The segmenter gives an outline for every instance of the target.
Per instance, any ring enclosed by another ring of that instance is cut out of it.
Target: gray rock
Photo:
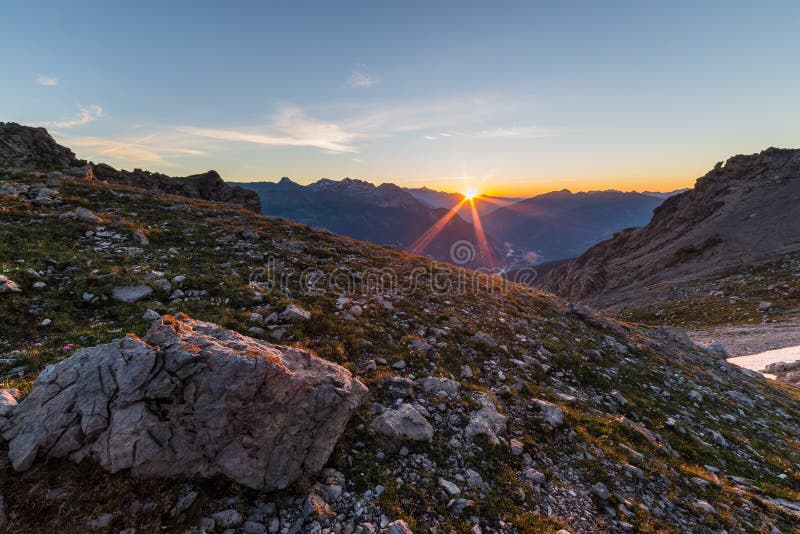
[[[0,275],[0,293],[13,292],[21,292],[21,290],[17,283],[10,279],[4,275]]]
[[[118,286],[113,288],[112,295],[114,299],[126,303],[132,303],[141,300],[150,296],[153,292],[151,287],[144,285],[137,286]]]
[[[523,474],[526,480],[535,485],[541,485],[545,480],[545,475],[533,468],[528,467],[524,470]]]
[[[608,500],[610,497],[610,493],[606,485],[601,482],[598,482],[592,486],[592,492],[600,499],[604,501]]]
[[[0,417],[9,417],[13,412],[15,408],[18,404],[16,399],[10,390],[6,389],[0,389]]]
[[[472,413],[468,424],[465,430],[465,434],[468,439],[472,439],[479,435],[485,435],[493,442],[498,442],[498,436],[505,434],[506,428],[506,417],[499,413],[491,397],[485,394],[481,394],[475,399],[481,404],[482,408]]]
[[[432,377],[427,377],[419,380],[419,382],[423,390],[428,393],[440,393],[442,392],[450,395],[454,395],[458,393],[461,387],[459,382],[448,378]]]
[[[384,534],[413,534],[413,532],[405,521],[401,520],[397,520],[388,524],[384,530]]]
[[[168,294],[172,291],[172,287],[169,281],[165,279],[157,279],[152,282],[153,288],[161,293]]]
[[[303,321],[307,320],[311,318],[311,313],[303,308],[293,304],[289,304],[280,314],[279,317],[281,320],[293,322],[298,321]]]
[[[242,531],[246,534],[266,534],[267,530],[266,526],[261,523],[252,521],[246,521],[242,527]]]
[[[110,513],[106,513],[100,515],[89,521],[86,525],[91,530],[99,530],[108,528],[111,524],[114,518],[114,515]]]
[[[433,436],[433,428],[423,415],[418,412],[412,405],[406,403],[395,409],[390,409],[385,411],[373,420],[370,427],[376,432],[382,434],[396,440],[401,440],[424,441],[431,440]]]
[[[250,488],[269,490],[285,488],[301,475],[315,473],[325,464],[350,415],[366,397],[367,389],[344,368],[299,349],[271,345],[185,316],[165,316],[151,328],[144,340],[131,335],[117,342],[77,351],[73,356],[42,370],[29,396],[20,403],[2,433],[9,442],[9,458],[18,472],[29,468],[37,456],[65,457],[77,462],[90,456],[111,473],[128,468],[134,476],[211,476],[222,474]]]
[[[233,528],[237,527],[243,523],[244,519],[241,513],[234,509],[227,509],[212,514],[211,517],[215,522],[218,525],[224,528]]]
[[[498,345],[494,338],[488,334],[484,332],[476,332],[472,338],[474,342],[484,345],[490,348],[494,348]]]
[[[103,222],[101,218],[91,211],[87,209],[82,207],[77,207],[73,212],[74,217],[78,220],[90,224],[100,224]]]
[[[459,495],[461,492],[460,488],[455,484],[443,478],[438,478],[438,485],[446,491],[449,496],[453,497]]]
[[[147,245],[149,244],[149,240],[142,230],[137,230],[133,232],[132,237],[136,242],[143,246]]]
[[[705,500],[698,500],[693,504],[696,508],[710,514],[715,514],[716,512],[715,508]]]
[[[242,238],[249,241],[256,241],[260,238],[259,233],[252,229],[245,229],[241,234]]]
[[[157,312],[151,309],[147,309],[149,310],[146,310],[142,317],[142,319],[149,321],[156,321],[161,319],[161,315]]]
[[[564,415],[562,410],[556,405],[547,401],[537,399],[534,401],[539,407],[541,411],[541,416],[547,424],[554,428],[556,428],[562,425],[564,420]]]
[[[769,313],[774,311],[774,306],[772,302],[767,301],[763,301],[761,302],[760,302],[756,310],[757,313]]]
[[[195,501],[199,495],[197,491],[189,491],[178,498],[177,502],[170,512],[171,517],[175,517],[179,515],[191,506]]]

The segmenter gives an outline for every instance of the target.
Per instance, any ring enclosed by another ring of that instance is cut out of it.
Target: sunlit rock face
[[[272,345],[181,315],[159,318],[144,340],[132,335],[115,342],[77,351],[72,357],[46,368],[39,376],[30,395],[17,407],[3,432],[9,442],[9,456],[15,470],[27,470],[38,456],[65,457],[77,462],[91,456],[110,472],[128,469],[135,475],[160,477],[225,475],[249,487],[268,490],[284,488],[302,475],[316,472],[324,466],[348,419],[367,395],[367,388],[344,368],[302,350]]]

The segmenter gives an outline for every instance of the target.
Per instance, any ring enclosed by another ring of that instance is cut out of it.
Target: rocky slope
[[[0,464],[0,518],[11,532],[159,531],[334,532],[567,532],[792,532],[800,520],[800,395],[798,391],[733,367],[672,329],[649,329],[608,319],[532,288],[442,265],[395,249],[355,241],[295,223],[262,217],[237,206],[169,196],[130,186],[19,172],[0,175],[0,371],[6,389],[0,395],[0,417],[13,420],[43,372],[131,333],[144,337],[157,314],[184,314],[251,337],[307,351],[345,368],[370,389],[366,403],[354,412],[336,444],[323,472],[302,476],[290,487],[274,491],[251,489],[224,478],[140,478],[125,469],[110,474],[90,456],[77,465],[66,459],[37,459],[22,473]],[[204,354],[206,341],[182,349]]]
[[[636,306],[663,299],[671,299],[675,293],[688,292],[711,281],[742,275],[743,270],[750,272],[760,267],[789,262],[800,255],[800,219],[797,208],[800,202],[800,150],[770,148],[758,154],[736,156],[718,164],[706,175],[697,181],[694,189],[668,199],[655,211],[652,221],[644,227],[622,231],[611,239],[595,246],[574,261],[551,271],[543,281],[543,286],[569,299],[597,306]]]
[[[13,169],[52,171],[59,175],[63,173],[73,176],[132,185],[166,193],[216,201],[238,204],[257,212],[261,209],[258,196],[244,189],[227,185],[216,171],[211,170],[205,173],[186,177],[172,177],[159,173],[154,173],[136,169],[132,171],[118,170],[106,164],[97,164],[78,159],[71,150],[58,144],[44,128],[36,128],[24,126],[14,123],[0,123],[0,169]]]

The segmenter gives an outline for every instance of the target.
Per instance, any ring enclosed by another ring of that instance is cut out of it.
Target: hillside
[[[367,386],[367,399],[350,417],[338,443],[325,431],[311,436],[314,450],[333,449],[322,473],[311,468],[288,486],[267,481],[237,483],[222,474],[166,479],[133,476],[127,467],[110,474],[101,465],[149,466],[159,460],[142,447],[125,456],[74,463],[60,452],[74,440],[88,440],[97,434],[88,428],[59,436],[57,444],[22,459],[15,441],[14,465],[0,464],[0,519],[11,532],[159,531],[324,532],[531,532],[767,532],[795,530],[800,517],[800,392],[729,365],[671,329],[651,329],[606,318],[533,288],[441,264],[391,248],[357,241],[288,221],[261,216],[238,206],[170,195],[125,184],[102,184],[53,170],[18,170],[0,172],[0,369],[6,389],[0,395],[2,433],[19,440],[18,413],[49,402],[41,387],[67,388],[69,366],[110,349],[165,359],[170,350],[180,365],[167,374],[171,381],[184,376],[194,354],[224,367],[224,395],[205,402],[235,401],[238,381],[252,388],[246,370],[226,368],[220,354],[280,369],[308,351]],[[179,422],[158,399],[168,384],[157,381],[140,385],[158,423]],[[116,391],[127,384],[108,382],[98,368],[96,382],[81,374],[84,386]],[[70,419],[74,405],[62,404],[65,413],[22,422],[35,426]],[[310,413],[286,432],[293,440],[308,434]],[[203,384],[183,385],[179,393],[188,403]],[[170,437],[150,436],[168,454]],[[225,464],[222,472],[243,474],[241,466]],[[246,389],[248,397],[265,398],[263,390]],[[277,390],[291,400],[302,393]],[[276,419],[265,411],[266,427]]]
[[[57,143],[44,128],[29,127],[10,122],[6,123],[0,122],[0,168],[29,170],[33,169],[47,171],[58,169],[71,176],[124,184],[195,198],[239,204],[251,210],[258,212],[260,208],[258,197],[249,191],[226,184],[217,172],[212,170],[187,177],[171,177],[161,173],[155,173],[136,169],[132,171],[118,170],[107,164],[91,162],[77,158],[72,150]]]
[[[447,215],[449,209],[430,206],[418,200],[411,194],[394,184],[386,183],[377,186],[361,180],[347,179],[337,181],[325,179],[303,186],[284,177],[280,182],[256,182],[239,184],[240,186],[257,192],[261,199],[262,210],[265,215],[281,217],[306,224],[321,227],[342,235],[378,244],[390,245],[403,249],[413,249],[419,253],[442,261],[453,262],[452,248],[459,242],[470,242],[473,246],[472,259],[459,264],[471,267],[486,267],[497,264],[503,253],[501,247],[490,238],[490,259],[477,247],[474,226],[457,215],[447,221],[436,236],[422,247],[413,247],[423,235]]]
[[[502,242],[511,244],[514,249],[522,253],[531,252],[541,261],[554,261],[578,256],[591,246],[611,236],[622,229],[644,225],[650,220],[654,208],[661,204],[663,199],[643,194],[606,191],[573,193],[567,190],[544,194],[514,203],[491,212],[485,217],[484,226],[487,232]]]
[[[655,211],[652,221],[642,228],[626,230],[593,247],[574,261],[551,271],[543,281],[545,287],[569,299],[601,307],[640,308],[654,304],[663,308],[683,308],[688,315],[694,310],[720,308],[721,321],[740,319],[744,309],[756,316],[759,301],[790,300],[785,305],[796,306],[796,299],[790,296],[797,283],[795,264],[800,254],[800,219],[797,215],[800,198],[800,150],[770,148],[758,154],[736,156],[718,164],[707,174],[697,180],[694,189],[668,199]],[[667,310],[665,319],[675,312]]]

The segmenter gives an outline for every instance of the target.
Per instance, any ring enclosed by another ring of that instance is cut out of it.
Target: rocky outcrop
[[[256,193],[237,186],[227,185],[216,171],[210,170],[204,173],[185,177],[172,177],[159,173],[155,173],[138,169],[132,171],[118,170],[106,164],[98,164],[93,166],[93,175],[95,179],[116,183],[121,183],[164,193],[241,205],[252,211],[261,212],[261,201]]]
[[[261,212],[261,203],[257,193],[238,187],[226,184],[216,171],[211,170],[204,173],[185,177],[173,177],[163,174],[136,169],[132,171],[118,170],[104,163],[95,164],[84,160],[79,160],[71,150],[57,143],[44,128],[37,128],[25,126],[15,123],[0,123],[0,168],[7,168],[40,171],[62,171],[69,175],[94,180],[100,180],[131,185],[157,192],[241,205],[255,212]]]
[[[9,445],[9,456],[15,470],[27,470],[38,456],[65,457],[77,462],[90,456],[111,473],[129,468],[134,475],[160,477],[212,476],[220,473],[251,488],[270,490],[285,488],[300,476],[323,468],[350,415],[365,399],[368,389],[343,368],[299,349],[275,346],[181,315],[166,316],[154,323],[145,340],[132,335],[115,342],[77,351],[72,357],[42,370],[30,395],[18,405],[2,432]]]
[[[757,154],[735,156],[716,165],[713,170],[697,181],[694,189],[667,199],[655,212],[652,221],[644,227],[625,230],[590,249],[576,260],[555,268],[544,277],[541,286],[570,300],[602,307],[611,307],[623,303],[652,301],[676,286],[688,285],[740,266],[753,265],[773,260],[781,255],[800,253],[800,218],[796,215],[800,198],[800,150],[771,148]]]
[[[40,170],[67,169],[77,164],[77,160],[74,153],[69,149],[58,144],[50,135],[45,128],[37,128],[24,126],[12,122],[6,123],[0,122],[0,167],[27,168]]]

